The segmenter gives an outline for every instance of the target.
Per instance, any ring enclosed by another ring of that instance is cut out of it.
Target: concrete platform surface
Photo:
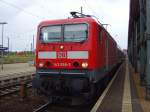
[[[104,91],[104,92],[98,100],[97,102],[91,111],[92,112],[150,112],[150,105],[149,106],[149,108],[145,109],[146,107],[143,107],[147,105],[147,107],[150,102],[148,103],[146,103],[142,100],[140,99],[139,94],[139,93],[142,94],[142,92],[138,89],[137,88],[135,75],[133,74],[132,69],[129,65],[130,65],[127,58],[125,62],[122,66],[121,66],[118,72],[114,77],[115,77],[113,82],[111,83],[109,88],[107,92]],[[96,104],[98,104],[97,106],[96,108]],[[107,86],[106,90],[108,88]],[[143,91],[144,93],[144,90]],[[104,98],[101,98],[102,97]],[[143,103],[145,104],[142,104]]]
[[[27,63],[17,63],[15,64],[4,64],[3,67],[3,71],[1,68],[1,64],[0,67],[0,77],[7,75],[9,75],[22,72],[34,72],[35,71],[35,67],[33,66],[31,66]]]

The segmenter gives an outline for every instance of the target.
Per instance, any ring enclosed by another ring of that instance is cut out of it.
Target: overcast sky
[[[123,49],[127,47],[128,26],[129,12],[129,0],[0,0],[0,22],[7,22],[8,24],[4,26],[4,46],[7,46],[7,39],[9,36],[10,40],[10,50],[13,51],[17,51],[30,50],[31,43],[33,39],[33,35],[36,36],[37,25],[42,21],[45,20],[58,19],[62,19],[66,18],[70,16],[69,12],[72,11],[80,11],[80,7],[82,6],[83,7],[83,11],[85,14],[89,14],[94,15],[99,18],[99,21],[103,24],[110,24],[107,29],[116,41],[121,48]],[[1,27],[0,25],[0,45],[1,43]]]

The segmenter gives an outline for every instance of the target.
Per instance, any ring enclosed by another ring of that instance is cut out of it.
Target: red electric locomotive
[[[117,44],[103,26],[98,22],[94,19],[88,15],[81,14],[80,16],[75,13],[77,12],[72,12],[74,18],[70,18],[61,20],[54,20],[44,21],[39,24],[38,28],[36,48],[36,60],[35,64],[36,68],[36,76],[33,81],[33,85],[35,88],[49,96],[77,95],[87,93],[90,95],[94,94],[95,85],[107,75],[109,76],[108,72],[109,73],[120,61],[118,57],[118,51]]]

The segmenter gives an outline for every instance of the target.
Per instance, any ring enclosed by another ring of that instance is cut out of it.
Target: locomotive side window
[[[80,42],[86,40],[88,32],[88,28],[87,24],[70,24],[68,25],[64,25],[64,41],[67,42]]]
[[[61,40],[61,26],[46,26],[48,27],[44,27],[41,29],[41,33],[40,38],[42,42],[60,42]]]

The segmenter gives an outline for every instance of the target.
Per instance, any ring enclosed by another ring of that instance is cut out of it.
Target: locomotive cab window
[[[48,27],[44,27],[41,29],[40,40],[43,42],[47,42],[45,43],[50,42],[60,42],[61,40],[61,26],[46,26]]]
[[[54,42],[64,42],[62,41],[67,42],[82,42],[86,40],[88,35],[88,25],[83,23],[79,24],[70,24],[62,25],[48,26],[44,27],[41,29],[40,38],[41,42],[47,43]]]
[[[64,25],[64,41],[67,42],[81,42],[86,40],[88,35],[88,28],[87,24],[67,24],[69,25]]]

